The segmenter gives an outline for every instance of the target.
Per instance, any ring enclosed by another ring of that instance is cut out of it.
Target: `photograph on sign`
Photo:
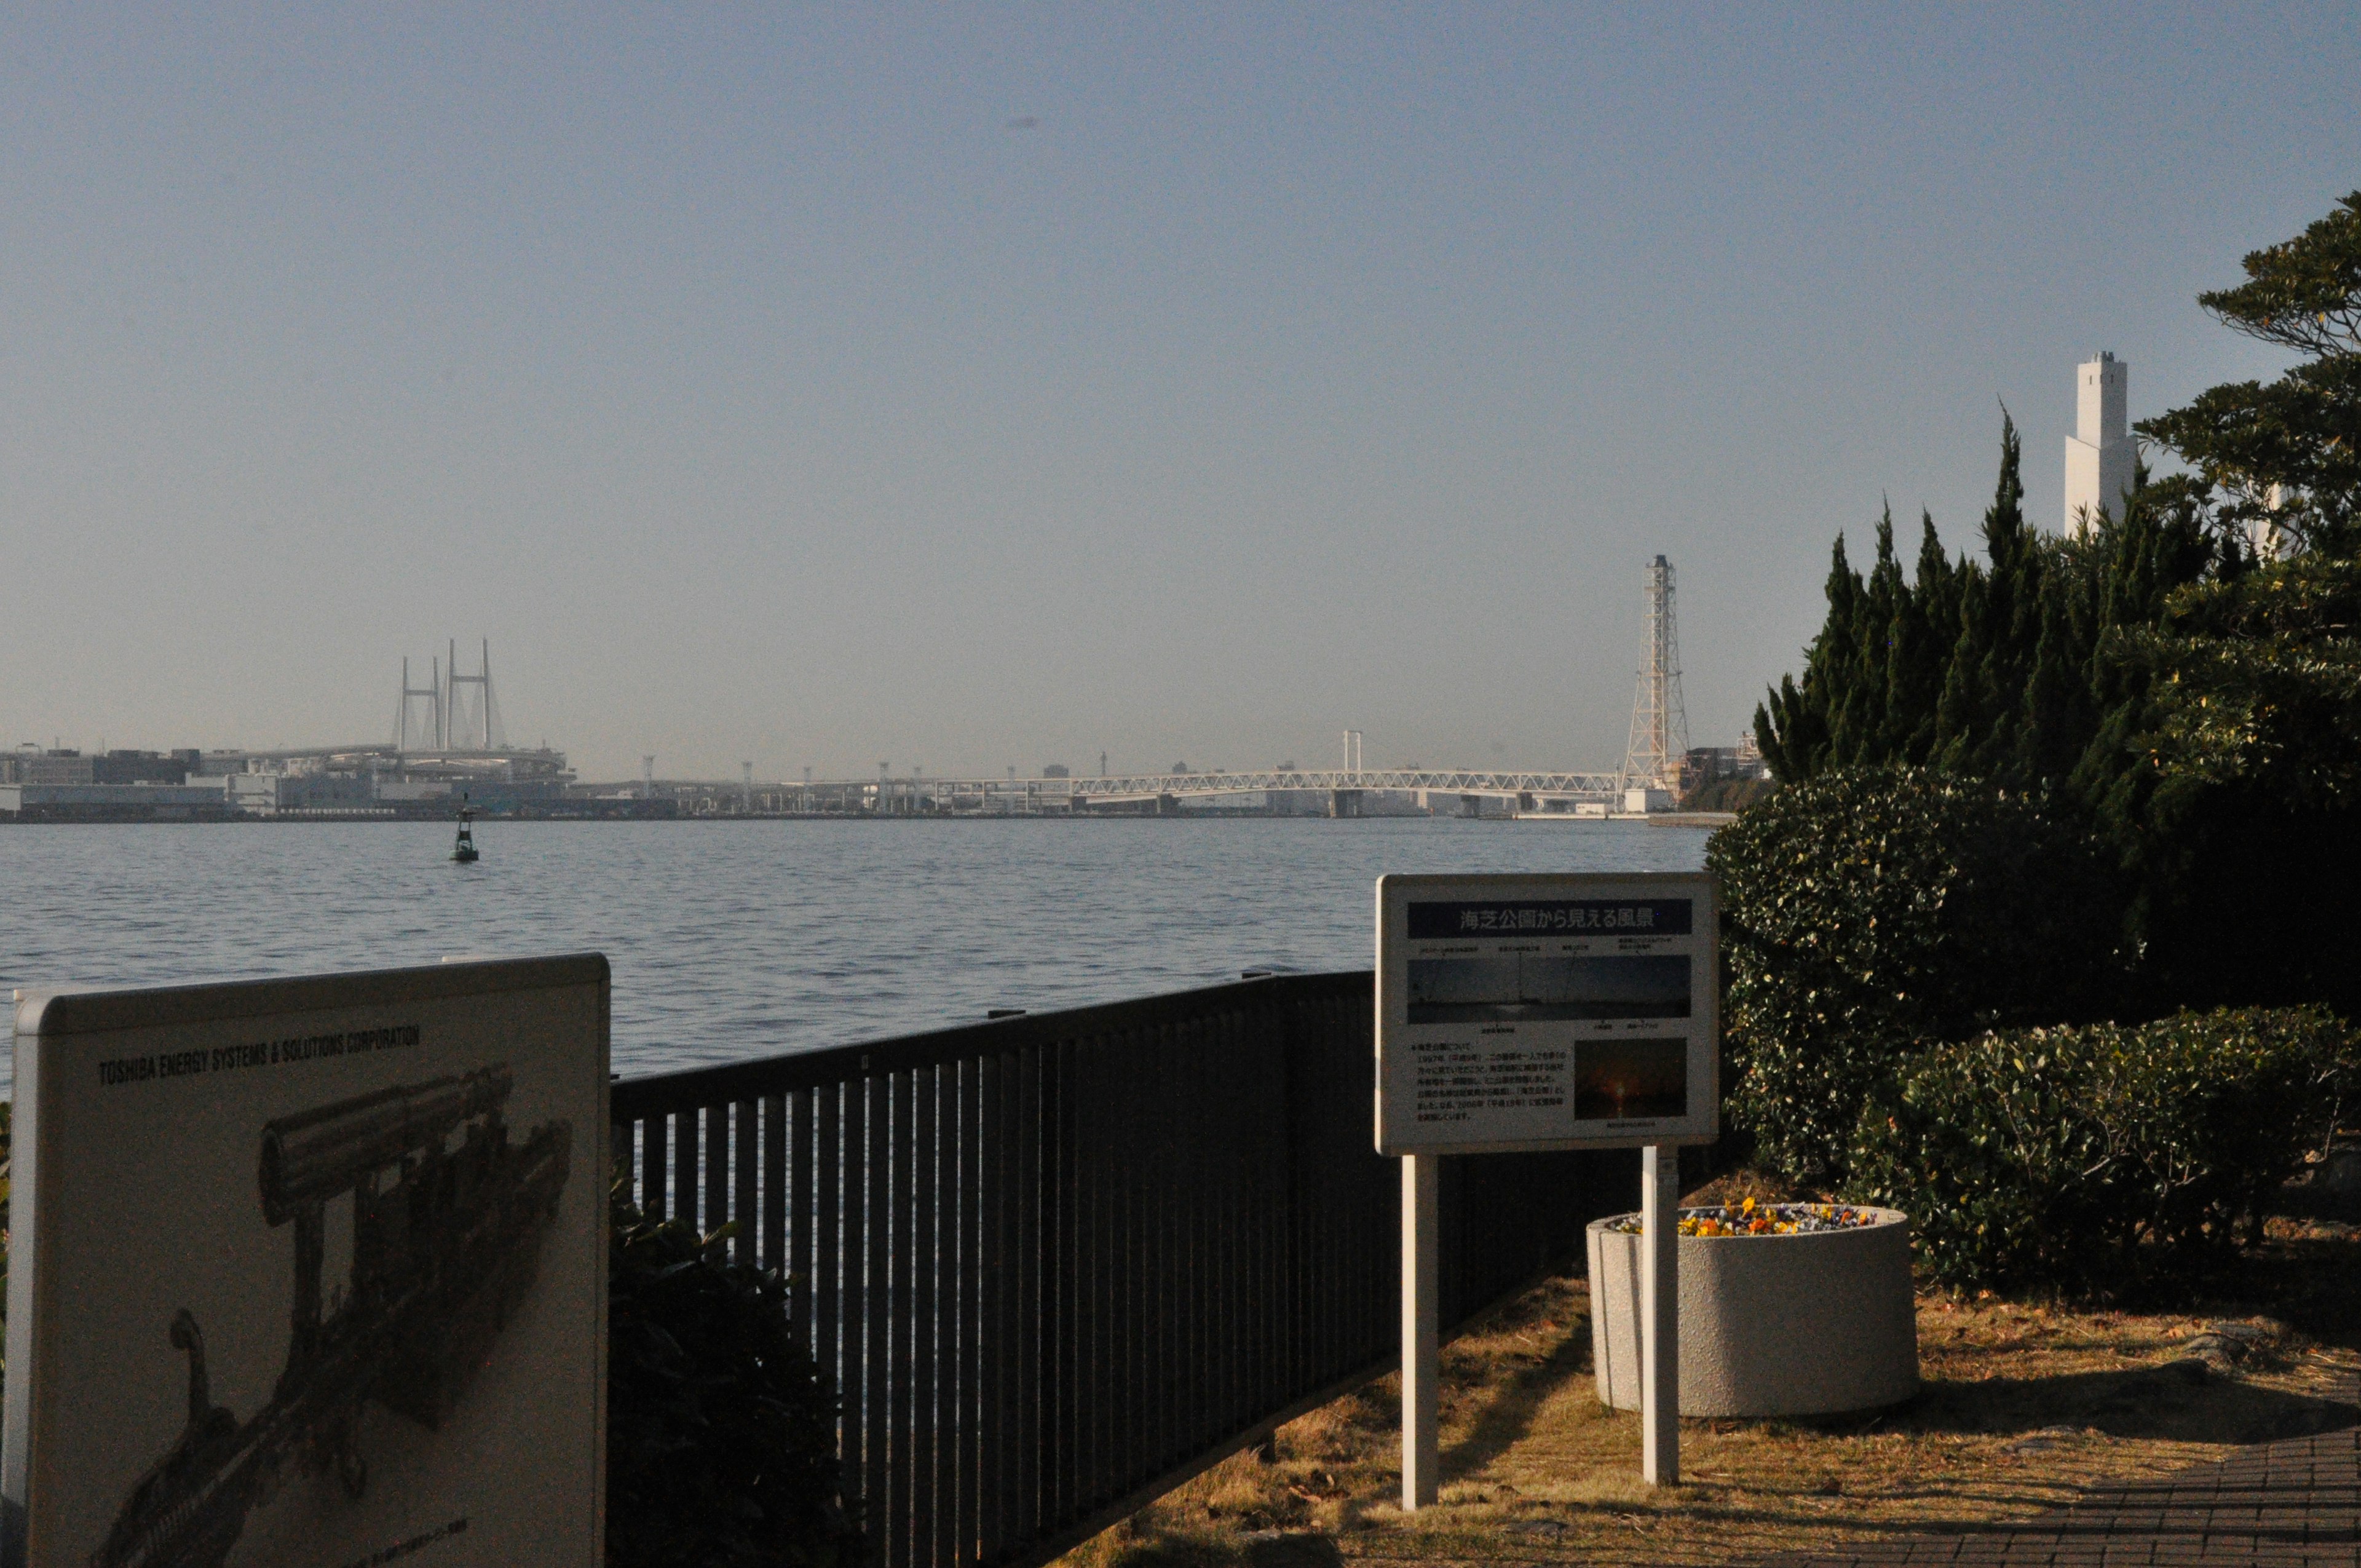
[[[604,958],[585,955],[197,987],[22,993],[16,1012],[14,1199],[1,1482],[10,1563],[99,1567],[597,1563],[602,1507],[608,978]]]
[[[1688,1009],[1688,960],[1685,956],[1572,958],[1507,953],[1503,955],[1410,959],[1408,1016],[1411,1023],[1685,1016]]]
[[[1719,1130],[1714,883],[1704,872],[1475,876],[1388,875],[1378,883],[1378,1150],[1386,1155],[1709,1142]]]
[[[1688,1041],[1678,1037],[1585,1041],[1577,1049],[1574,1113],[1576,1123],[1629,1121],[1637,1118],[1677,1118],[1686,1114]]]

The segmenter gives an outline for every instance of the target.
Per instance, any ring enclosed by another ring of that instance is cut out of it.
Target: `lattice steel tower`
[[[1688,747],[1677,647],[1675,604],[1675,570],[1661,554],[1645,569],[1647,635],[1641,664],[1620,788],[1660,789],[1678,795],[1681,772]]]

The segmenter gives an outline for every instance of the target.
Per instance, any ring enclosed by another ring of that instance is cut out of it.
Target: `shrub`
[[[779,1273],[726,1261],[727,1229],[702,1237],[683,1220],[652,1223],[632,1207],[620,1180],[610,1201],[607,1557],[618,1568],[716,1568],[734,1564],[788,1564],[799,1568],[846,1568],[862,1559],[859,1530],[843,1498],[835,1442],[836,1401],[788,1319],[785,1280]]]
[[[1919,769],[1843,769],[1779,788],[1712,838],[1707,865],[1720,877],[1728,983],[1724,1026],[1732,1060],[1732,1120],[1755,1139],[1755,1158],[1799,1181],[1839,1179],[1863,1102],[1920,1040],[1963,1037],[1982,1028],[2103,1016],[2114,976],[2119,904],[2085,835],[2031,798],[1967,778]]]
[[[2261,1218],[2266,1201],[2332,1126],[2353,1063],[2348,1038],[2328,1013],[2317,1008],[2184,1014],[2137,1027],[2109,1025],[1995,1033],[1940,1047],[1916,1060],[1863,1115],[1852,1156],[1852,1196],[1908,1211],[1922,1260],[1937,1278],[1951,1284],[2086,1288],[2186,1279],[2219,1261]]]

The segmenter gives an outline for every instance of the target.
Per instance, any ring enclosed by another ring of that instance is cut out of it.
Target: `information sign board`
[[[1707,872],[1382,876],[1377,886],[1377,1148],[1388,1156],[1666,1146],[1712,1142],[1719,1127],[1716,883]]]
[[[166,989],[18,993],[0,1549],[26,1568],[129,1568],[137,1565],[598,1564],[602,1553],[609,979],[606,959],[595,954]]]

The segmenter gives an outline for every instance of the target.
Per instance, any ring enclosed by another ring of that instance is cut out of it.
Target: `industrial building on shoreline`
[[[430,684],[413,687],[406,659],[399,707],[388,741],[289,750],[79,751],[26,746],[0,755],[0,820],[38,821],[448,818],[463,802],[483,816],[562,818],[665,817],[676,814],[677,803],[645,793],[582,786],[561,751],[507,744],[490,674],[487,642],[477,674],[459,674],[455,654],[430,662]]]

